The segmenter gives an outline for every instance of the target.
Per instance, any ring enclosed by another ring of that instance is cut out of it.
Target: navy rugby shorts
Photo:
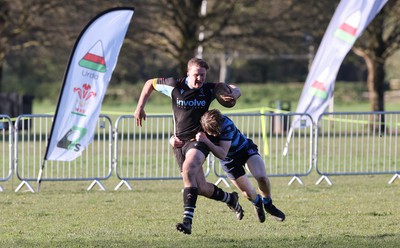
[[[236,179],[246,174],[245,167],[245,165],[247,161],[251,156],[255,155],[259,155],[257,145],[255,145],[251,139],[248,139],[248,144],[243,148],[237,152],[233,154],[233,156],[228,157],[223,160],[220,160],[221,165],[222,169],[226,172],[227,176],[231,179]]]

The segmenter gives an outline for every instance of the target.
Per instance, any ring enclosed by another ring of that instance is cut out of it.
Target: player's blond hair
[[[223,117],[221,113],[218,109],[213,109],[205,112],[202,116],[200,121],[203,131],[209,134],[214,136],[218,136],[221,134],[221,130],[223,122]]]
[[[189,70],[192,66],[197,66],[203,68],[205,68],[207,71],[209,68],[209,66],[207,62],[202,59],[197,58],[193,58],[189,60],[187,66],[188,72]]]

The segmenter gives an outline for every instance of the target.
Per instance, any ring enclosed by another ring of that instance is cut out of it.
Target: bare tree
[[[20,86],[18,90],[22,93],[28,92],[32,94],[32,89],[37,84],[45,82],[54,83],[57,79],[59,83],[67,63],[68,57],[79,34],[88,22],[96,15],[105,9],[122,5],[121,1],[76,0],[72,4],[68,1],[40,0],[0,0],[0,91],[4,90],[2,86],[3,75],[2,74],[4,66],[7,65],[13,73],[17,75],[17,79]],[[32,72],[36,75],[30,75],[25,72]],[[36,79],[40,82],[32,82],[31,79]],[[36,68],[34,69],[27,69],[28,66]],[[23,68],[24,72],[19,68]]]
[[[39,54],[37,61],[25,54],[34,63],[49,63],[61,57],[65,65],[69,53],[77,36],[90,19],[103,10],[117,6],[135,6],[135,13],[119,60],[126,68],[116,68],[115,78],[135,82],[149,74],[161,72],[160,67],[178,68],[181,74],[185,72],[188,58],[195,56],[198,46],[204,47],[204,57],[208,58],[222,54],[236,54],[241,57],[252,56],[265,56],[278,57],[284,54],[306,54],[308,48],[305,44],[317,46],[320,41],[339,0],[323,0],[319,1],[299,0],[248,0],[244,1],[232,0],[223,1],[217,0],[154,0],[138,1],[119,0],[113,1],[75,0],[72,5],[67,1],[41,0],[0,0],[0,78],[5,59],[8,65],[17,67],[21,57],[17,52],[24,50]],[[400,6],[398,0],[390,0],[356,44],[354,51],[365,59],[369,72],[368,81],[372,110],[384,110],[384,82],[385,78],[384,63],[399,47]],[[201,8],[207,3],[205,14]],[[205,37],[198,37],[201,33]]]
[[[165,54],[170,57],[173,61],[177,61],[180,73],[186,72],[186,65],[188,58],[194,57],[197,47],[201,44],[208,45],[212,39],[220,33],[227,24],[233,13],[237,0],[220,1],[214,0],[205,1],[201,0],[151,0],[147,1],[139,1],[135,3],[135,27],[137,31],[132,39],[151,50],[155,50]],[[204,39],[200,41],[199,36],[202,27],[206,27],[206,34]],[[201,12],[202,3],[207,2],[207,14],[203,15]]]
[[[1,81],[3,68],[3,63],[5,55],[5,43],[7,43],[7,38],[5,30],[7,29],[8,24],[9,12],[9,8],[8,3],[4,0],[0,0],[0,83]],[[1,83],[0,84],[0,93],[1,91]]]
[[[187,59],[194,56],[196,49],[200,46],[205,47],[205,57],[216,56],[216,54],[233,53],[244,56],[261,54],[275,56],[284,52],[288,53],[305,48],[300,45],[306,36],[319,36],[320,32],[315,27],[327,22],[326,15],[322,15],[320,10],[333,9],[330,7],[337,4],[331,1],[320,1],[312,2],[304,0],[273,0],[269,1],[253,0],[242,1],[232,0],[227,1],[211,0],[150,0],[136,2],[135,21],[136,35],[130,39],[147,47],[151,50],[155,50],[168,55],[173,61],[178,61],[180,72],[185,72]],[[202,11],[203,4],[206,3],[206,11]],[[199,38],[199,34],[204,35]]]
[[[54,1],[43,1],[25,0],[27,1],[17,0],[13,1],[7,0],[1,0],[0,5],[0,76],[2,76],[3,68],[7,54],[16,51],[30,48],[34,46],[45,45],[45,38],[48,33],[45,30],[41,24],[40,18],[46,15],[45,13],[54,9],[55,5]],[[39,39],[32,39],[32,33],[38,33]],[[1,81],[2,77],[0,77],[0,92],[1,90]],[[11,66],[13,61],[10,61]]]
[[[365,32],[360,39],[355,45],[353,49],[354,53],[362,57],[365,61],[367,67],[368,73],[367,81],[369,93],[371,111],[384,111],[385,69],[385,63],[390,56],[400,49],[400,1],[396,0],[390,0],[367,28]]]

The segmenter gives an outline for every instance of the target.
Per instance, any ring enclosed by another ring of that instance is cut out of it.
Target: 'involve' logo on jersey
[[[207,101],[203,100],[198,101],[197,99],[191,100],[181,100],[177,98],[176,102],[177,106],[190,107],[204,107],[206,106],[206,102]]]

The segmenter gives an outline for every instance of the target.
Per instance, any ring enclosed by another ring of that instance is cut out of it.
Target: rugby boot
[[[238,220],[242,220],[242,219],[244,215],[244,211],[240,204],[239,203],[239,197],[237,192],[232,192],[230,195],[231,199],[229,203],[227,203],[228,206],[234,213],[235,211],[236,217]]]
[[[285,219],[285,215],[282,211],[277,208],[272,204],[272,200],[271,200],[266,204],[264,204],[265,211],[271,215],[277,220],[280,221],[284,221]]]
[[[192,224],[190,220],[188,219],[184,219],[182,223],[177,223],[176,225],[176,229],[179,231],[189,235],[191,234],[191,230]]]

